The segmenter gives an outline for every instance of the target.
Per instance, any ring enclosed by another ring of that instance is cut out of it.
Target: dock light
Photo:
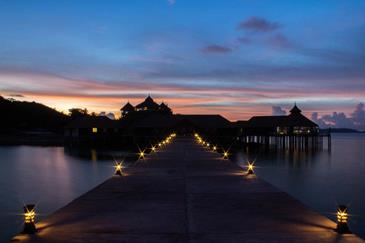
[[[255,168],[254,163],[252,163],[248,162],[247,169],[247,174],[254,174],[254,166]]]
[[[217,147],[215,146],[213,146],[213,151],[216,151],[217,149]]]
[[[199,137],[199,136],[196,132],[194,135],[195,137]]]
[[[156,152],[156,147],[154,146],[152,146],[151,149],[152,152]]]
[[[24,211],[24,228],[23,233],[28,234],[34,234],[37,230],[36,231],[35,220],[36,214],[35,209],[35,205],[33,204],[28,204],[23,207]]]
[[[227,151],[224,151],[223,156],[224,159],[228,159],[228,155],[229,155]]]
[[[161,147],[163,145],[160,143],[158,143],[158,147]]]
[[[145,158],[145,154],[144,151],[140,151],[139,154],[139,159],[144,159]]]
[[[339,205],[337,209],[337,227],[336,231],[340,234],[352,233],[350,232],[348,225],[348,209],[346,205]]]
[[[115,175],[123,176],[122,175],[122,171],[123,167],[122,166],[122,162],[116,162],[114,166],[115,170]]]
[[[208,147],[210,147],[210,144],[208,143],[205,145]]]

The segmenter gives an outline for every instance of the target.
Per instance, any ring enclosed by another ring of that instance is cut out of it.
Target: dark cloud
[[[317,123],[320,127],[324,128],[328,127],[343,128],[348,128],[360,130],[365,130],[365,114],[364,105],[363,103],[359,103],[356,107],[353,113],[349,116],[342,112],[333,112],[332,114],[328,114],[321,116],[320,118],[316,112],[312,114],[312,120]]]
[[[23,98],[26,97],[21,94],[9,94],[8,97],[14,97]]]
[[[240,22],[237,28],[240,29],[245,30],[249,30],[257,32],[268,32],[273,31],[281,27],[280,26],[279,24],[275,22],[271,22],[263,18],[253,16],[248,19],[244,21]]]
[[[286,115],[286,111],[279,106],[272,106],[272,115],[277,116],[281,116]]]
[[[268,41],[270,45],[277,48],[281,48],[288,49],[294,47],[292,43],[291,43],[287,37],[280,33],[272,35],[268,39]]]
[[[219,45],[211,45],[207,46],[201,49],[202,52],[205,53],[209,54],[213,53],[222,54],[231,52],[232,50],[231,48]]]

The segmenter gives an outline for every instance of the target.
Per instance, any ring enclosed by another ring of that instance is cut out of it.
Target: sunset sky
[[[88,108],[89,111],[118,113],[119,109],[127,101],[137,105],[148,93],[159,102],[163,101],[169,104],[176,113],[219,113],[232,120],[248,118],[253,115],[269,115],[274,111],[290,108],[295,101],[307,115],[317,112],[319,117],[326,115],[335,122],[339,113],[345,120],[357,115],[361,124],[364,108],[361,104],[365,101],[365,1],[308,0],[304,1],[216,0],[156,0],[76,1],[11,0],[0,2],[0,96],[21,100],[36,101],[63,111],[73,107]]]

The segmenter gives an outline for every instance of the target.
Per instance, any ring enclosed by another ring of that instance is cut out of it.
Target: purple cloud
[[[356,107],[354,112],[352,114],[352,118],[355,125],[356,126],[360,127],[360,129],[365,129],[365,114],[364,105],[363,103],[359,103]]]
[[[285,49],[292,48],[293,46],[293,44],[289,41],[287,37],[282,34],[279,33],[269,37],[268,41],[270,45],[277,48],[281,48]]]
[[[286,115],[286,111],[279,106],[272,106],[272,115],[275,116],[281,116]]]
[[[314,112],[311,117],[313,121],[317,123],[320,127],[324,128],[328,127],[343,128],[348,128],[361,130],[365,130],[365,112],[364,105],[363,103],[359,103],[356,107],[353,113],[349,116],[342,112],[333,112],[332,114],[328,114],[324,115],[321,117],[318,116],[318,113]]]
[[[210,54],[213,53],[222,54],[231,52],[232,50],[231,48],[219,45],[210,45],[205,47],[200,50],[204,53]]]
[[[279,28],[280,26],[279,24],[275,22],[271,22],[263,18],[253,16],[253,17],[250,18],[244,21],[240,22],[237,28],[240,29],[245,30],[249,30],[257,32],[268,32],[273,31]]]

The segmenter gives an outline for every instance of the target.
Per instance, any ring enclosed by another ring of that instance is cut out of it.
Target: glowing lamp
[[[35,218],[36,217],[35,206],[34,204],[27,204],[29,205],[25,205],[23,209],[24,209],[24,228],[23,233],[28,234],[32,234],[36,233]]]
[[[158,147],[161,147],[163,145],[160,143],[158,143]]]
[[[350,232],[348,225],[348,210],[347,206],[343,205],[339,205],[337,209],[337,227],[336,231],[340,234],[352,233]]]
[[[123,176],[122,175],[122,171],[123,167],[122,166],[122,162],[116,162],[114,166],[115,170],[115,175]]]
[[[254,174],[254,166],[255,168],[254,163],[252,163],[248,162],[247,169],[247,174]]]
[[[223,154],[223,158],[226,159],[228,158],[228,152],[225,151]]]
[[[145,158],[145,154],[144,151],[140,151],[139,154],[139,159],[144,159]]]
[[[156,150],[155,146],[152,146],[151,151],[153,152],[157,151]]]
[[[216,151],[217,149],[217,147],[215,146],[213,146],[213,151]]]
[[[205,145],[208,147],[211,145],[208,143]]]

